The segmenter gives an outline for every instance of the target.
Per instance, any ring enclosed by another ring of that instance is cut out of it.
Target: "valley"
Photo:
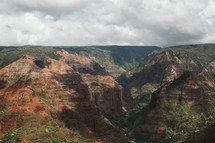
[[[25,143],[47,142],[54,143],[62,142],[69,143],[151,143],[163,142],[165,143],[180,142],[214,142],[215,108],[215,44],[200,44],[198,45],[186,45],[164,48],[153,46],[75,46],[68,47],[34,46],[8,47],[0,47],[0,143],[12,143],[16,142]]]

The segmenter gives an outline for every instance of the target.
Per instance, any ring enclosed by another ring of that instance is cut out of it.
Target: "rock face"
[[[167,142],[180,141],[185,142],[189,140],[193,141],[197,132],[203,131],[208,126],[212,125],[215,121],[208,119],[215,115],[214,109],[215,93],[215,85],[213,81],[205,77],[200,75],[196,75],[190,72],[186,72],[177,79],[172,82],[167,83],[159,89],[153,93],[149,109],[147,114],[139,119],[138,123],[135,124],[139,126],[136,126],[133,131],[134,136],[136,136],[137,140],[144,140],[154,142],[158,141]],[[208,124],[204,124],[206,119]],[[149,136],[144,136],[145,133]]]
[[[110,75],[114,77],[118,77],[122,74],[126,72],[126,70],[119,66],[111,63],[107,61],[107,65],[106,63],[107,67],[107,71]]]
[[[101,110],[103,110],[110,113],[110,114],[113,113],[118,114],[122,113],[122,88],[112,77],[108,76],[92,76],[88,74],[86,75],[82,75],[82,78],[87,85],[90,90],[89,89],[89,93],[90,101],[92,102],[97,106],[101,108]]]
[[[71,54],[64,50],[60,50],[62,51],[57,51],[57,55],[58,54],[63,57],[59,60],[64,63],[65,63],[71,67],[72,67],[73,70],[80,73],[88,73],[94,75],[102,74],[106,74],[105,69],[103,68],[96,62],[91,59],[88,58],[82,55],[79,55],[75,53],[73,54]]]
[[[202,102],[204,98],[204,89],[199,86],[198,83],[195,82],[196,75],[192,74],[191,72],[187,71],[181,76],[177,79],[165,85],[160,89],[157,92],[153,93],[150,106],[153,108],[157,107],[161,107],[163,103],[165,103],[166,100],[172,100],[170,101],[177,103],[175,104],[183,105],[184,103],[188,103],[190,106],[196,104],[202,104]],[[208,81],[203,81],[207,84],[210,84],[206,82]],[[201,77],[200,77],[198,78],[203,78]]]
[[[35,65],[34,61],[34,57],[27,55],[26,56],[22,56],[24,57],[20,59],[7,66],[0,70],[0,76],[1,80],[2,80],[6,79],[4,80],[11,79],[9,80],[13,79],[12,80],[18,77],[27,76],[25,75],[30,75],[32,77],[36,77],[40,76],[38,75],[41,69],[39,67]]]
[[[44,141],[48,139],[51,142],[63,142],[67,141],[76,142],[114,142],[118,143],[125,142],[130,142],[130,140],[123,134],[102,117],[99,109],[103,109],[113,114],[118,114],[122,113],[122,93],[120,85],[115,80],[109,76],[103,76],[95,75],[104,70],[98,64],[83,56],[80,56],[76,54],[70,54],[63,50],[58,52],[56,52],[62,56],[59,60],[49,58],[46,60],[50,63],[43,68],[39,67],[35,64],[35,57],[26,55],[22,58],[7,66],[0,70],[0,115],[0,136],[4,136],[0,141],[3,140],[3,142],[18,140],[24,141]],[[12,132],[11,134],[7,134],[8,130]],[[27,133],[27,137],[23,132]],[[86,74],[79,74],[81,73],[88,73]]]

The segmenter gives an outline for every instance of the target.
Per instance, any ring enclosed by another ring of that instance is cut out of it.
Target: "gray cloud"
[[[183,0],[179,1],[175,0],[102,0],[62,0],[58,1],[48,0],[2,0],[0,4],[0,30],[1,34],[0,39],[0,45],[24,45],[28,44],[41,45],[102,45],[109,44],[132,45],[149,45],[166,46],[183,44],[215,42],[215,29],[214,25],[215,21],[215,2],[211,0]]]

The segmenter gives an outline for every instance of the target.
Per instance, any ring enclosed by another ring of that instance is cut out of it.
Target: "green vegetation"
[[[67,143],[66,139],[63,137],[58,135],[61,133],[53,126],[49,125],[47,126],[42,126],[37,128],[23,127],[13,130],[12,130],[8,132],[1,138],[0,139],[0,143],[20,143],[23,141],[23,137],[24,138],[29,141],[27,142],[34,143],[38,142],[49,143]]]
[[[35,59],[34,61],[37,66],[41,68],[45,68],[44,67],[49,65],[50,63],[46,60],[48,59],[44,58],[42,59]]]
[[[68,141],[71,143],[85,143],[86,138],[84,136],[80,135],[77,135],[73,137]]]
[[[19,80],[18,76],[17,78],[7,80],[6,85],[5,83],[5,88],[9,87],[15,83]]]
[[[22,142],[23,132],[22,128],[18,128],[20,129],[16,129],[8,132],[1,138],[0,139],[0,143],[21,143]]]
[[[141,90],[137,90],[137,91],[131,94],[131,95],[133,98],[134,99],[135,99],[141,109],[144,105],[145,107],[145,104],[150,104],[151,100],[152,93],[157,90],[160,86],[161,85],[154,83],[156,84],[150,83],[145,84],[144,86],[142,86]]]
[[[156,127],[152,128],[150,128],[150,132],[146,132],[148,131],[146,130],[148,125],[147,124],[144,120],[144,119],[147,115],[148,114],[150,109],[148,105],[145,105],[145,106],[139,109],[129,111],[127,117],[128,115],[128,122],[130,126],[129,130],[127,134],[128,137],[134,141],[138,143],[144,142],[148,142],[147,138],[149,138],[150,134],[152,134],[154,130],[155,132]]]
[[[83,134],[76,130],[69,130],[64,128],[66,128],[62,121],[58,120],[55,119],[49,116],[45,116],[37,115],[32,113],[28,114],[24,114],[17,112],[19,113],[11,113],[2,115],[2,113],[0,117],[4,116],[2,117],[8,116],[16,118],[17,124],[21,121],[28,125],[29,126],[23,126],[17,129],[11,130],[7,132],[6,132],[4,136],[0,137],[0,143],[21,143],[25,140],[29,142],[30,143],[35,143],[39,142],[46,143],[67,143],[68,141],[72,143],[77,143],[82,142],[84,143],[86,139]],[[58,125],[62,128],[60,129],[55,125]],[[70,135],[69,139],[68,136],[66,139],[66,135]]]
[[[188,45],[173,47],[171,48],[177,52],[182,52],[180,53],[185,54],[187,55],[196,62],[198,66],[202,68],[203,67],[213,60],[215,59],[215,49],[214,51],[215,45],[213,44],[204,44],[200,45]]]
[[[20,77],[19,80],[24,81],[26,81],[30,79],[31,77],[28,75],[27,75]]]
[[[55,54],[56,49],[52,48],[53,47],[39,46],[26,46],[22,47],[7,47],[2,49],[0,53],[0,69],[19,59],[23,57],[25,56],[23,55],[31,55],[36,57],[36,59],[35,61],[39,67],[43,67],[48,64],[46,58],[47,57],[49,57],[55,59],[59,59],[60,57],[60,56]]]
[[[154,94],[155,98],[152,98],[156,104],[155,106],[150,108],[143,113],[145,114],[135,114],[138,116],[134,116],[134,123],[133,128],[130,133],[130,137],[135,139],[137,143],[142,141],[151,142],[161,142],[165,143],[180,142],[192,142],[196,140],[196,135],[205,133],[207,128],[215,124],[215,90],[214,85],[212,86],[208,84],[203,76],[198,76],[187,72],[166,87],[165,93],[161,93],[161,90],[156,91]],[[195,89],[190,88],[187,79],[191,80],[193,84],[197,84]],[[196,99],[192,99],[192,96],[196,96]],[[181,102],[179,99],[178,95],[181,96]],[[156,98],[158,96],[164,98]],[[149,111],[154,112],[149,114]],[[159,132],[160,128],[162,131]],[[195,93],[195,95],[191,94]]]

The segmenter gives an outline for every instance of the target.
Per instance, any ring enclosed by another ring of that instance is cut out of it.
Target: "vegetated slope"
[[[43,67],[48,64],[46,60],[46,57],[49,57],[55,59],[59,59],[60,55],[56,55],[55,52],[56,50],[51,47],[43,46],[26,46],[22,47],[1,47],[0,56],[0,69],[6,66],[19,59],[25,55],[31,55],[36,57],[36,61],[37,59],[39,64],[40,63]],[[43,63],[41,62],[39,61],[43,61]]]
[[[138,66],[145,56],[146,56],[150,53],[155,50],[161,49],[161,48],[153,46],[88,46],[84,47],[58,47],[68,51],[69,52],[74,53],[74,52],[88,57],[95,60],[110,73],[111,76],[117,77],[121,75],[121,74],[134,68]]]
[[[4,143],[5,142],[108,142],[125,143],[130,141],[121,131],[112,125],[107,119],[102,116],[101,111],[110,114],[118,116],[123,113],[122,104],[122,95],[121,86],[111,77],[98,75],[101,68],[98,66],[93,66],[97,63],[83,56],[80,59],[77,54],[70,54],[63,50],[55,52],[50,52],[58,54],[53,56],[60,57],[58,60],[50,57],[44,56],[46,64],[40,58],[38,63],[37,58],[40,54],[35,51],[35,56],[29,55],[25,55],[0,70],[0,83],[1,87],[0,92],[0,142]],[[8,55],[10,55],[8,50]]]
[[[179,77],[183,72],[188,70],[194,73],[199,73],[203,74],[207,76],[214,76],[215,45],[213,44],[204,44],[202,45],[193,45],[181,46],[173,47],[155,51],[145,57],[139,67],[134,70],[126,75],[122,75],[118,81],[122,82],[129,91],[134,98],[136,98],[139,103],[150,103],[151,94],[162,85]]]
[[[152,98],[150,105],[144,114],[140,115],[138,119],[135,121],[133,130],[130,132],[130,136],[134,138],[137,143],[146,142],[209,142],[213,140],[213,136],[207,138],[207,132],[212,131],[215,123],[215,86],[214,81],[201,75],[197,75],[190,72],[186,72],[177,79],[172,82],[168,82],[159,89],[153,93]],[[210,135],[214,135],[211,132]]]

